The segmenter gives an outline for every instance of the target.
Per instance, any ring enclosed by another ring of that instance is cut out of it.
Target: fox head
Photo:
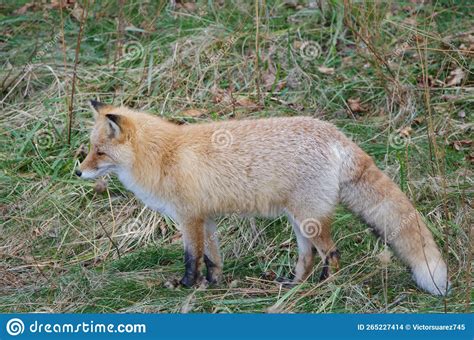
[[[92,179],[106,174],[110,172],[116,172],[133,163],[133,151],[132,138],[134,131],[134,126],[132,121],[127,115],[128,109],[120,107],[115,107],[92,100],[90,103],[94,113],[95,123],[90,136],[90,148],[87,156],[76,171],[76,175],[85,179]]]

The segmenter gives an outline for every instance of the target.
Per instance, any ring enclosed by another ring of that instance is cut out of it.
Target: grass
[[[243,2],[205,2],[174,8],[167,2],[127,3],[121,12],[113,0],[62,8],[63,26],[60,9],[41,2],[17,11],[28,2],[8,1],[0,6],[1,105],[0,148],[0,312],[187,312],[238,313],[261,312],[360,313],[457,312],[472,311],[472,182],[473,34],[472,30],[473,8],[468,2],[443,0],[424,4],[420,1],[317,2],[318,6],[294,5],[290,2],[268,1],[259,4],[258,54],[256,48],[255,4]],[[310,281],[288,290],[273,282],[274,277],[291,273],[297,257],[296,242],[286,219],[243,219],[231,215],[219,221],[219,235],[225,264],[223,285],[206,289],[166,289],[166,280],[178,278],[183,271],[181,239],[171,220],[144,208],[115,178],[107,178],[106,191],[97,190],[96,184],[79,180],[72,173],[83,156],[77,150],[87,143],[91,117],[87,102],[90,98],[140,109],[186,124],[204,121],[275,116],[310,115],[333,122],[372,155],[380,167],[401,186],[425,217],[448,261],[453,290],[447,298],[436,298],[417,290],[406,267],[393,257],[388,263],[382,260],[387,250],[356,217],[341,206],[335,217],[332,234],[342,254],[342,269],[330,283],[318,283],[319,262]],[[81,9],[88,7],[78,57],[71,140],[68,145],[67,125]],[[450,81],[456,68],[464,74],[459,81]],[[203,115],[189,115],[189,109],[199,109]]]

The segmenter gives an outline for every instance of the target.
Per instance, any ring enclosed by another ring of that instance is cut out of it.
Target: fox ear
[[[109,138],[115,138],[119,137],[122,131],[121,126],[122,117],[120,115],[114,114],[106,114],[105,116],[107,119],[109,131]]]
[[[94,119],[97,119],[102,109],[108,105],[95,100],[90,100],[90,102],[89,103],[94,115]]]

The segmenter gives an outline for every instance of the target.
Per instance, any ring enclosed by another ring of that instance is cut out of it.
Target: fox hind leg
[[[306,240],[315,247],[323,262],[323,268],[320,276],[320,280],[324,280],[328,278],[332,272],[339,270],[339,263],[340,255],[332,239],[330,230],[331,222],[329,215],[320,217],[316,214],[311,214],[311,213],[295,211],[291,217],[297,238],[298,246],[300,249],[300,244],[304,244],[304,251],[307,252],[306,245],[302,241],[298,241],[298,238]],[[311,272],[307,263],[299,259],[296,272],[298,273],[298,265],[307,265],[303,273]],[[295,279],[301,279],[301,277],[295,277]]]
[[[339,260],[340,262],[340,254],[331,236],[331,219],[326,217],[318,219],[319,232],[311,238],[311,240],[317,250],[323,261],[323,268],[320,277],[321,282],[326,279],[333,273],[337,272],[340,267]]]
[[[204,256],[204,262],[206,266],[207,270],[206,279],[211,284],[219,284],[222,274],[222,259],[220,253],[218,241],[218,236],[215,222],[212,220],[207,220],[205,224]]]

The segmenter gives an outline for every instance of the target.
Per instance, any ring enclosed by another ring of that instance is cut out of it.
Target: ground
[[[1,48],[0,93],[0,312],[281,312],[352,313],[461,312],[472,311],[472,159],[473,58],[474,51],[473,6],[466,1],[262,1],[136,2],[116,1],[47,2],[6,1],[0,5]],[[183,271],[182,241],[173,221],[147,209],[112,176],[96,183],[78,180],[73,172],[87,151],[92,115],[87,103],[90,98],[140,109],[182,124],[194,124],[205,121],[276,116],[309,115],[333,122],[374,158],[381,169],[397,182],[423,215],[448,261],[453,288],[448,298],[433,297],[417,289],[408,271],[358,218],[340,206],[333,222],[333,236],[342,255],[342,270],[328,282],[319,283],[320,260],[316,263],[314,275],[305,283],[290,289],[281,287],[274,278],[291,274],[297,258],[296,242],[287,219],[252,219],[229,215],[219,221],[219,235],[225,263],[223,284],[207,289],[167,288],[166,281],[179,278]]]

